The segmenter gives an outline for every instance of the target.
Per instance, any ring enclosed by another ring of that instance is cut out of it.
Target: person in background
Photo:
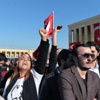
[[[0,95],[3,95],[2,94],[3,89],[1,87],[1,83],[3,79],[2,73],[4,68],[3,69],[3,64],[4,64],[7,58],[6,57],[4,53],[0,53]],[[1,96],[0,96],[0,98],[3,98]],[[1,99],[0,99],[0,100],[1,100]]]
[[[91,68],[93,59],[94,59],[94,55],[91,50],[89,46],[86,44],[78,44],[74,46],[72,51],[73,53],[73,59],[75,64],[69,68],[62,71],[59,75],[58,81],[60,94],[61,100],[93,100],[95,99],[100,100],[100,80],[97,74],[89,70]]]
[[[3,80],[4,79],[6,74],[7,74],[10,69],[12,69],[12,64],[11,66],[10,60],[11,59],[7,58],[3,65],[2,78],[3,76],[2,82]]]
[[[33,60],[32,61],[32,67],[36,66],[35,65],[35,62],[37,61]]]
[[[1,82],[1,84],[0,88],[2,88],[2,93],[0,94],[3,94],[3,90],[5,86],[7,79],[15,72],[13,71],[17,71],[14,69],[18,69],[16,68],[18,65],[17,66],[18,62],[18,58],[16,58],[15,57],[14,62],[12,66],[12,70],[11,68],[6,74]]]
[[[7,59],[4,53],[0,53],[0,66],[4,66],[3,65]]]
[[[3,66],[7,58],[6,57],[4,53],[0,53],[0,84],[1,86],[1,82],[3,77],[2,76],[2,72],[4,69],[4,67]]]
[[[98,74],[99,78],[100,76],[100,62],[98,62],[99,53],[100,51],[99,46],[96,42],[90,41],[88,41],[87,44],[88,45],[90,46],[91,50],[94,55],[94,57],[91,68],[89,69],[92,71]]]
[[[52,44],[50,54],[48,61],[48,69],[47,74],[52,73],[50,72],[54,71],[57,66],[56,67],[57,63],[57,38],[58,34],[61,30],[62,29],[62,25],[59,25],[55,27],[53,31],[52,40]]]
[[[40,96],[39,100],[60,100],[60,97],[58,85],[58,76],[62,70],[69,68],[71,65],[72,63],[73,65],[72,59],[72,55],[71,51],[70,51],[66,49],[62,49],[58,56],[58,61],[57,59],[59,67],[56,67],[54,71],[49,74],[51,75],[48,74],[44,80],[43,85],[41,89]]]
[[[45,29],[41,28],[40,28],[39,32],[41,37],[41,45],[39,54],[36,62],[34,67],[32,69],[32,60],[29,54],[28,53],[22,54],[23,55],[19,56],[18,61],[18,65],[15,70],[16,70],[7,81],[4,89],[3,96],[5,99],[6,100],[15,100],[13,99],[20,100],[38,100],[38,94],[41,80],[44,74],[46,61],[49,47],[49,42],[47,38],[47,31]]]
[[[4,67],[5,66],[7,71],[10,71],[8,70],[12,69],[12,67],[11,62],[9,58],[7,58],[6,62],[4,63]]]
[[[44,75],[41,82],[40,87],[41,87],[39,93],[41,90],[42,86],[44,83],[45,77],[50,73],[55,70],[57,62],[57,53],[56,55],[57,49],[57,36],[60,31],[61,31],[62,27],[63,26],[59,25],[55,27],[53,31],[53,33],[51,39],[52,41],[51,50],[49,54],[46,62],[46,66]],[[56,28],[58,27],[59,29]],[[59,27],[60,27],[61,28],[59,28]]]
[[[48,72],[46,76],[45,78],[44,76],[44,78],[41,89],[40,94],[39,100],[60,100],[59,92],[58,87],[58,80],[57,82],[58,78],[58,75],[60,72],[61,71],[65,68],[69,67],[70,66],[69,63],[69,61],[71,65],[70,59],[68,58],[71,58],[71,54],[72,55],[70,51],[66,49],[63,49],[59,54],[57,58],[57,38],[58,32],[62,29],[57,29],[58,26],[57,26],[54,31],[52,38],[52,47],[50,55],[49,63],[49,67]],[[57,65],[57,61],[58,61],[59,67],[55,66]]]

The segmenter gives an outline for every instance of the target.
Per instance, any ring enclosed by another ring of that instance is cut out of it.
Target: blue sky
[[[45,27],[43,23],[46,18],[54,11],[54,26],[60,25],[64,26],[63,27],[60,33],[58,33],[58,48],[68,48],[68,25],[85,19],[95,16],[100,14],[100,0],[0,0],[0,48],[7,48],[26,49],[36,49],[38,46],[40,42],[39,28]],[[50,43],[51,46],[51,39],[49,39]]]

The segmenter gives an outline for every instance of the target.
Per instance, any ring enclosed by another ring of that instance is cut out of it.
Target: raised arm
[[[50,54],[49,63],[49,68],[48,73],[52,72],[55,68],[56,67],[57,59],[57,53],[56,55],[57,47],[57,38],[58,32],[60,32],[62,28],[62,26],[60,24],[58,27],[57,25],[53,32],[52,41],[52,46]]]
[[[48,53],[49,46],[49,42],[47,38],[47,31],[45,29],[41,28],[40,27],[39,33],[41,37],[40,51],[38,56],[37,59],[36,63],[34,68],[36,71],[37,72],[40,74],[44,74],[45,70],[45,67]]]

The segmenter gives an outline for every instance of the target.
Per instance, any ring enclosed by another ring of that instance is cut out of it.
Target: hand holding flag
[[[52,36],[53,30],[53,13],[51,13],[44,21],[44,27],[47,31],[47,33],[48,35],[46,36],[51,37]]]
[[[53,15],[55,14],[51,13],[44,21],[44,30],[45,28],[47,32],[47,38],[52,36],[53,32],[53,20],[54,22]],[[36,60],[39,54],[41,44],[39,44],[38,48],[33,52],[33,56]],[[39,31],[43,31],[43,29],[41,30]],[[41,35],[41,34],[40,33],[40,35]],[[44,35],[45,35],[45,34],[44,33]]]

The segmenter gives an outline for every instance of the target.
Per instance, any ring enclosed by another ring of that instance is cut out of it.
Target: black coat
[[[60,100],[60,97],[58,85],[58,76],[59,74],[56,69],[55,71],[51,73],[44,79],[41,90],[40,95],[40,96],[39,100]]]

